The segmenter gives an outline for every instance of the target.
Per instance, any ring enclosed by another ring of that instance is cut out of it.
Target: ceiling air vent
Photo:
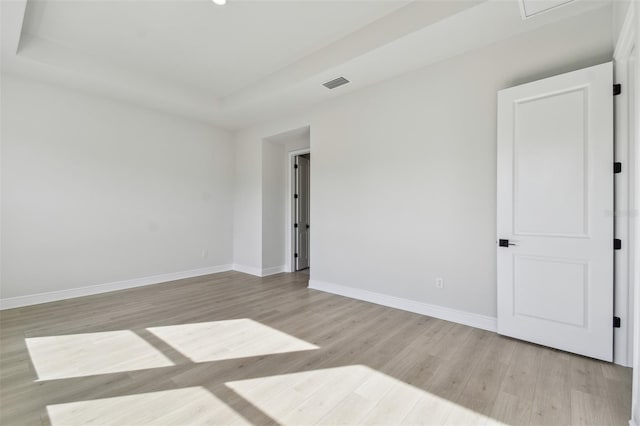
[[[327,82],[322,85],[326,87],[329,89],[334,89],[338,87],[346,84],[350,82],[350,81],[343,77],[340,77],[333,80]]]

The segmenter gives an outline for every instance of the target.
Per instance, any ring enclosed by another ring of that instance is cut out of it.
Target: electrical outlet
[[[443,278],[439,277],[438,276],[435,280],[435,287],[440,289],[444,287],[444,282]]]

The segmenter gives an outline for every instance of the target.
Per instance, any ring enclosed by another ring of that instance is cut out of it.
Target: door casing
[[[631,368],[633,361],[634,341],[634,306],[639,292],[634,283],[640,275],[640,268],[634,266],[640,263],[637,238],[640,234],[638,223],[638,213],[640,209],[640,198],[637,194],[640,187],[640,176],[638,172],[640,153],[638,142],[634,134],[638,112],[634,94],[639,92],[637,77],[636,31],[633,25],[635,4],[631,2],[614,51],[614,82],[622,85],[622,93],[614,98],[615,160],[622,163],[622,172],[616,175],[615,201],[616,205],[615,226],[616,238],[623,240],[622,249],[616,253],[614,290],[615,294],[614,309],[615,315],[621,318],[621,327],[614,330],[614,362]]]

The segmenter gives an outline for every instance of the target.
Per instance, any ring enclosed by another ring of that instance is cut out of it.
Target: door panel
[[[296,248],[295,269],[298,270],[304,269],[309,267],[309,236],[310,226],[309,222],[310,192],[310,160],[301,156],[297,156],[296,159],[296,210]]]
[[[585,108],[586,97],[585,88],[527,100],[515,103],[514,173],[515,197],[514,229],[516,235],[586,236],[587,221],[586,194],[588,190],[586,181],[587,139]]]
[[[585,297],[587,288],[588,263],[548,257],[514,256],[514,315],[542,319],[548,321],[584,327],[587,315],[587,309]]]
[[[497,247],[498,293],[498,330],[501,334],[605,360],[612,360],[613,332],[613,126],[612,64],[608,63],[500,91],[498,95],[497,222],[498,238],[508,240],[511,245]]]

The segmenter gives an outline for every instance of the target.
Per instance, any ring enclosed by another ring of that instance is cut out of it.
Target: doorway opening
[[[304,152],[297,152],[291,153],[292,180],[291,203],[292,208],[291,217],[291,233],[292,237],[291,246],[291,263],[293,272],[304,272],[308,273],[310,266],[310,172],[311,156],[309,151]]]
[[[300,265],[296,266],[295,258],[297,237],[294,226],[296,222],[297,203],[294,197],[296,193],[296,171],[295,167],[297,157],[307,155],[306,160],[310,160],[310,125],[286,131],[263,139],[263,149],[262,218],[262,234],[263,268],[273,273],[286,272],[296,272]],[[308,238],[310,229],[305,226],[311,223],[307,220],[304,225]],[[309,201],[309,190],[303,194]],[[306,209],[307,218],[310,210]],[[309,269],[302,269],[308,273]]]

